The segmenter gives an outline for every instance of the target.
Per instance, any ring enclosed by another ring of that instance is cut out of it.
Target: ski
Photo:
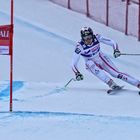
[[[119,91],[120,91],[125,87],[123,86],[119,86],[115,89],[111,89],[107,90],[107,94],[112,95],[118,92]]]

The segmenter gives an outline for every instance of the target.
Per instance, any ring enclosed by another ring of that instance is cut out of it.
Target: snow
[[[94,30],[95,33],[99,33],[118,42],[121,51],[128,53],[140,53],[140,44],[135,37],[125,36],[125,35],[106,26],[93,21],[78,13],[70,11],[46,0],[29,0],[27,1],[15,0],[15,15],[14,19],[15,23],[14,42],[14,71],[13,94],[13,112],[9,113],[9,97],[8,93],[9,89],[9,58],[6,56],[0,56],[0,65],[1,69],[0,78],[1,79],[0,86],[0,133],[1,139],[10,140],[20,139],[21,140],[36,140],[40,139],[45,140],[47,139],[52,140],[72,140],[70,139],[77,140],[77,139],[84,140],[116,140],[120,139],[133,140],[139,139],[140,135],[139,131],[140,127],[140,113],[139,109],[140,99],[137,88],[127,84],[117,79],[114,80],[121,85],[125,85],[125,89],[116,95],[110,96],[106,94],[107,86],[84,69],[84,64],[82,58],[79,66],[81,71],[84,75],[84,80],[79,82],[72,81],[65,90],[64,85],[74,76],[71,69],[70,65],[75,43],[79,38],[79,30],[84,26],[91,26]],[[102,50],[106,52],[121,71],[127,72],[135,77],[140,78],[139,67],[140,67],[139,56],[122,56],[117,59],[113,58],[111,47],[102,44]],[[7,24],[9,21],[9,0],[0,0],[0,24]]]

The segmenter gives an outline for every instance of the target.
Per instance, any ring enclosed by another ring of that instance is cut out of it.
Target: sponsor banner
[[[11,25],[3,25],[1,26],[0,27],[0,55],[4,55],[2,54],[6,55],[4,54],[9,54],[9,52],[10,48],[9,50],[10,44],[10,33],[12,33],[12,29],[13,29]]]

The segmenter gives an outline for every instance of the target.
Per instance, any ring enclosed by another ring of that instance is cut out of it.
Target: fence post
[[[140,0],[139,1],[139,5],[138,3],[139,8],[138,12],[139,10],[138,19],[138,41],[140,41]]]
[[[128,10],[129,0],[127,0],[126,3],[126,12],[125,25],[125,34],[128,35]]]
[[[106,0],[106,26],[110,25],[109,24],[109,0]]]
[[[86,14],[88,18],[90,16],[89,11],[89,0],[86,0],[86,10],[87,8]]]
[[[68,9],[71,9],[70,2],[70,0],[68,0]]]

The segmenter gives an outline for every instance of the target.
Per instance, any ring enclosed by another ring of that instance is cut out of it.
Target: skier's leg
[[[104,68],[107,72],[113,76],[113,77],[118,78],[126,82],[139,88],[140,88],[140,81],[137,79],[125,73],[120,72],[113,63],[107,56],[101,55],[100,56],[100,57],[104,63]]]
[[[92,60],[90,60],[86,62],[86,66],[88,71],[89,71],[101,80],[105,83],[111,88],[113,88],[118,85],[104,72],[105,71],[101,69],[97,66],[96,65]]]

